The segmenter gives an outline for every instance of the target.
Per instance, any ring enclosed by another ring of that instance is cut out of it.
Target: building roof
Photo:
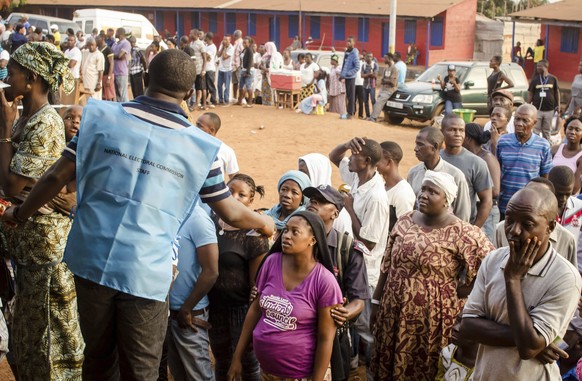
[[[582,23],[582,13],[580,12],[581,0],[563,0],[561,1],[536,7],[513,13],[509,15],[515,20],[526,21],[539,21],[547,23]]]
[[[121,5],[119,0],[94,0],[89,7],[86,1],[80,0],[28,0],[25,5],[32,5],[71,6],[80,8],[97,7],[150,8],[154,7],[160,10],[167,9],[198,9],[251,10],[273,12],[296,12],[300,10],[307,13],[365,15],[374,16],[389,16],[390,0],[367,0],[358,2],[356,7],[353,0],[338,0],[334,1],[328,0],[195,0],[174,0],[165,4],[160,8],[160,0],[124,0]],[[445,11],[449,8],[466,0],[407,0],[398,2],[397,16],[421,18],[431,18]]]

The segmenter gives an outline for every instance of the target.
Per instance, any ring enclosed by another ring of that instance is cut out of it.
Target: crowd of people
[[[398,142],[357,136],[327,152],[304,155],[280,177],[276,189],[266,190],[240,169],[233,149],[216,138],[222,124],[219,115],[206,109],[231,102],[251,108],[259,97],[264,106],[276,101],[268,79],[270,70],[296,69],[288,49],[281,55],[272,41],[256,47],[238,31],[215,47],[213,34],[195,30],[177,40],[156,41],[143,53],[122,28],[82,39],[68,35],[64,52],[50,41],[28,41],[13,51],[7,65],[6,87],[0,94],[0,187],[5,208],[0,229],[1,265],[0,288],[4,312],[0,317],[0,354],[5,355],[17,380],[168,380],[168,369],[175,380],[347,380],[358,367],[365,368],[368,380],[577,380],[582,374],[582,319],[580,315],[582,256],[580,246],[582,151],[582,119],[578,105],[564,123],[564,142],[552,146],[546,124],[561,102],[556,79],[548,73],[548,61],[540,60],[530,86],[530,103],[514,107],[510,80],[499,70],[500,58],[491,60],[490,123],[484,127],[448,112],[439,126],[423,127],[416,135],[414,153],[419,162],[403,177],[398,166],[405,154]],[[326,105],[344,118],[356,115],[356,108],[374,121],[380,116],[383,104],[406,78],[399,55],[386,54],[382,71],[370,52],[360,57],[353,37],[348,38],[342,66],[335,55],[329,72],[316,65],[308,52],[299,67],[304,85],[299,111],[309,114]],[[57,94],[68,95],[81,85],[96,101],[67,108],[62,116],[51,106]],[[255,210],[252,203],[268,191],[277,192],[279,201],[268,210]],[[441,80],[442,91],[459,91],[453,66],[446,81]],[[343,184],[336,189],[331,182],[332,165],[338,168]]]

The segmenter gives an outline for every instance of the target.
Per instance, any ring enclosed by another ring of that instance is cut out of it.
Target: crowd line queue
[[[578,380],[582,366],[577,367],[582,341],[580,254],[582,123],[579,95],[573,95],[561,145],[550,145],[548,124],[561,104],[557,79],[548,73],[548,61],[540,60],[530,84],[530,103],[514,108],[510,80],[499,71],[500,57],[491,59],[489,124],[467,123],[450,111],[462,102],[453,64],[446,79],[438,78],[448,106],[440,127],[421,128],[416,137],[414,152],[419,161],[403,179],[398,166],[404,154],[398,142],[356,137],[329,152],[304,155],[278,181],[279,203],[257,214],[252,202],[267,191],[239,169],[234,150],[216,138],[222,123],[217,113],[203,112],[195,121],[189,111],[230,103],[230,83],[236,103],[251,108],[259,93],[263,106],[274,102],[268,74],[273,67],[296,68],[287,49],[281,56],[272,42],[266,43],[256,59],[251,40],[237,32],[212,49],[213,34],[193,31],[162,52],[156,42],[143,55],[120,27],[114,35],[89,37],[82,43],[69,35],[65,52],[48,42],[26,42],[15,48],[5,66],[7,88],[0,92],[0,188],[7,208],[2,217],[0,250],[16,285],[2,283],[3,308],[0,343],[18,380],[165,380],[170,371],[175,380],[346,380],[358,365],[365,366],[369,380]],[[386,54],[382,72],[370,52],[359,58],[355,38],[349,37],[342,67],[332,56],[332,70],[315,67],[308,52],[299,68],[306,80],[299,110],[307,113],[327,104],[344,119],[356,115],[356,87],[363,87],[366,116],[375,121],[404,76],[397,55]],[[51,105],[60,91],[66,96],[82,85],[97,101],[67,109],[62,118]],[[339,190],[331,185],[332,164],[338,167],[344,184]],[[377,76],[382,86],[374,105]],[[263,77],[257,93],[254,75]],[[128,100],[128,82],[135,99]]]

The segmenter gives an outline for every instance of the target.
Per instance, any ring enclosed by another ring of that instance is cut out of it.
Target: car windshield
[[[67,29],[70,28],[74,30],[75,32],[79,30],[80,30],[80,28],[78,24],[72,21],[66,22],[56,21],[52,21],[50,25],[55,24],[58,26],[60,34],[61,33],[66,33]]]
[[[430,83],[434,80],[436,82],[439,75],[444,79],[448,74],[447,72],[448,64],[437,64],[432,66],[420,75],[417,79],[417,81]],[[456,77],[461,81],[463,81],[466,74],[468,68],[463,66],[456,66]]]

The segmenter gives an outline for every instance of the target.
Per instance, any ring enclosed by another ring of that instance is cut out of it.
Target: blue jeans
[[[241,334],[242,329],[249,305],[226,308],[216,308],[211,305],[210,316],[210,322],[213,328],[209,331],[211,347],[215,358],[215,375],[216,381],[227,381],[227,373],[230,366],[233,354]],[[260,370],[258,362],[252,350],[247,350],[242,359],[242,381],[259,381],[260,377]]]
[[[366,117],[368,118],[371,116],[370,111],[369,102],[371,102],[373,108],[375,104],[376,100],[376,89],[374,88],[364,88],[364,101]]]
[[[196,333],[190,328],[180,328],[177,319],[171,318],[168,324],[168,365],[173,376],[176,381],[189,380],[214,380],[210,359],[208,330],[198,327]],[[208,311],[195,317],[208,322]]]
[[[445,103],[445,116],[451,114],[453,109],[457,109],[462,108],[462,103],[455,102],[449,101],[451,100],[446,100]]]
[[[229,103],[230,97],[229,98],[230,92],[230,87],[232,71],[222,71],[218,70],[218,80],[217,84],[218,90],[218,99],[219,103]]]
[[[500,222],[500,212],[497,204],[492,206],[489,216],[484,224],[481,229],[489,239],[492,242],[494,242],[495,232],[497,224]]]

